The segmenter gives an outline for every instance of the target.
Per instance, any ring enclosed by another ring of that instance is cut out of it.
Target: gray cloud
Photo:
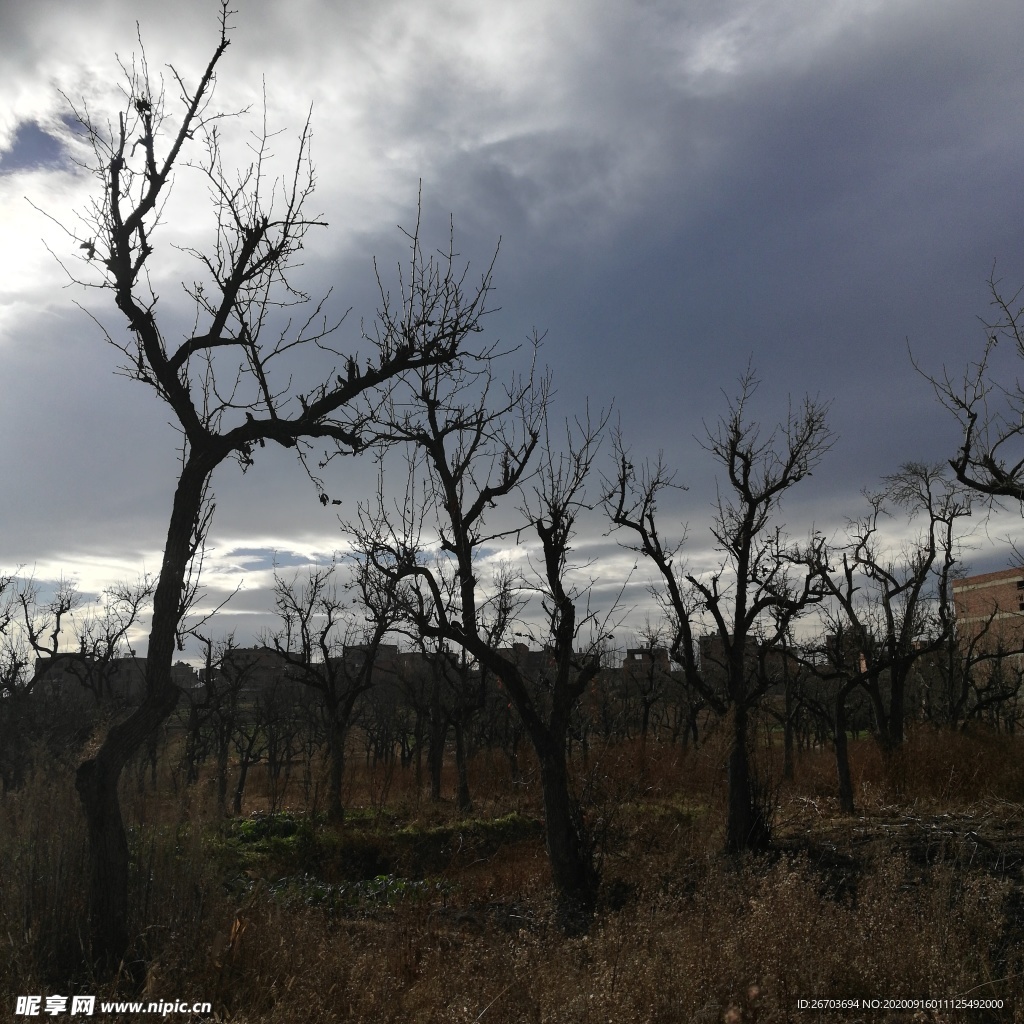
[[[412,224],[419,179],[423,179],[426,237],[442,242],[453,213],[461,252],[484,264],[502,235],[492,327],[504,340],[519,342],[534,325],[549,332],[543,356],[554,368],[559,413],[613,403],[638,454],[663,450],[686,484],[670,514],[692,523],[695,565],[711,558],[706,532],[715,469],[698,442],[749,361],[763,374],[757,409],[769,423],[784,415],[788,395],[809,392],[832,399],[837,446],[785,509],[793,531],[838,524],[859,506],[859,491],[909,458],[943,458],[956,436],[907,356],[906,340],[927,369],[963,366],[976,350],[990,262],[997,256],[1009,281],[1024,280],[1021,243],[1024,77],[1018,54],[1024,15],[1016,2],[758,3],[619,4],[311,3],[243,9],[218,83],[225,108],[258,104],[265,74],[269,124],[296,129],[312,104],[319,207],[333,226],[311,239],[303,281],[315,294],[335,286],[335,311],[355,307],[338,338],[358,345],[359,317],[372,317],[376,301],[370,256],[376,254],[387,281],[404,248],[395,223]],[[26,195],[66,224],[94,189],[90,177],[33,147],[54,132],[69,145],[62,91],[104,111],[116,98],[115,52],[130,60],[139,16],[153,67],[170,62],[194,79],[208,55],[216,23],[206,0],[138,9],[120,0],[75,4],[41,0],[7,8],[0,52],[0,151],[16,154],[0,164],[6,251],[0,255],[0,469],[7,484],[0,519],[0,565],[72,566],[91,587],[158,561],[174,470],[176,437],[158,400],[112,374],[116,354],[72,301],[85,300],[113,332],[121,329],[108,297],[61,289],[66,279],[38,240],[41,234],[60,256],[73,250],[66,237],[22,200]],[[340,543],[336,509],[322,510],[302,472],[283,452],[267,450],[247,475],[228,465],[218,472],[211,583],[218,593],[246,577],[253,581],[233,602],[238,620],[254,620],[268,605],[266,551],[285,551],[289,566]],[[191,242],[204,227],[202,182],[182,172],[168,217],[156,280],[164,313],[177,330],[188,326],[177,280],[193,271],[169,242]],[[374,487],[374,468],[350,460],[329,479],[346,515]],[[624,564],[608,541],[594,548],[612,588]],[[228,130],[227,144],[241,154],[253,116]],[[298,380],[315,380],[327,364],[296,366]],[[284,135],[274,146],[283,160],[291,150]]]

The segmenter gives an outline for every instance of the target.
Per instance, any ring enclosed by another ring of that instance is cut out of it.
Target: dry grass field
[[[1024,939],[1024,742],[1003,736],[920,734],[913,736],[899,761],[886,769],[870,740],[853,744],[859,815],[838,815],[828,752],[803,753],[793,780],[778,786],[773,852],[737,863],[722,856],[723,751],[714,739],[685,756],[678,748],[622,744],[591,756],[579,773],[600,843],[604,884],[600,911],[588,937],[567,940],[553,927],[537,783],[530,775],[513,786],[499,759],[478,754],[473,766],[475,812],[467,819],[448,801],[431,805],[416,787],[411,770],[369,771],[353,758],[346,824],[329,828],[289,794],[288,810],[268,815],[256,774],[242,819],[215,821],[209,784],[175,793],[168,774],[155,788],[125,780],[133,856],[134,955],[149,966],[138,981],[95,982],[82,967],[84,830],[69,766],[48,763],[25,788],[0,797],[0,966],[1,1016],[13,1008],[16,993],[81,993],[212,1002],[215,1020],[268,1024],[299,1022],[562,1022],[573,1024],[775,1021],[1024,1021]],[[801,999],[859,999],[855,1009],[801,1009]],[[933,1007],[873,1008],[866,1000],[947,1000]],[[1002,1001],[1002,1007],[956,1008],[953,1000]]]

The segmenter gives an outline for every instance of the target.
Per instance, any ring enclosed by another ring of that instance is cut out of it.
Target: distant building
[[[1024,647],[1024,569],[1013,568],[953,581],[953,595],[958,635],[962,645],[982,637],[981,646],[987,652],[995,652],[998,648],[1008,652],[1019,651]]]
[[[36,662],[33,688],[40,696],[74,702],[91,698],[99,703],[112,702],[124,704],[139,704],[146,694],[147,659],[129,655],[105,661],[86,654],[70,653],[52,658],[39,658]],[[197,672],[185,662],[179,662],[171,668],[171,681],[183,689],[191,689],[198,681]]]
[[[869,634],[859,634],[854,630],[844,630],[840,632],[827,633],[824,638],[824,648],[825,664],[832,669],[840,669],[849,674],[866,673],[868,669],[868,653],[874,654],[874,638]]]
[[[219,667],[213,670],[214,687],[234,689],[243,700],[271,697],[286,699],[300,692],[303,684],[325,677],[323,661],[314,660],[311,666],[312,676],[305,672],[298,655],[263,645],[250,648],[232,648],[223,654]],[[330,658],[329,664],[339,682],[346,678],[353,679],[363,670],[370,650],[366,645],[345,645],[338,656]],[[374,655],[372,679],[375,684],[396,678],[405,661],[396,644],[379,644]]]
[[[375,678],[380,675],[395,676],[399,671],[401,665],[410,659],[402,657],[397,644],[379,643],[373,653],[372,673]],[[349,677],[355,677],[362,671],[371,652],[370,646],[365,644],[347,644],[343,647],[341,663]]]
[[[671,668],[668,648],[657,647],[648,647],[627,649],[625,658],[622,666],[624,669],[642,672],[646,672],[653,668],[668,672]]]
[[[214,686],[219,688],[225,686],[236,690],[242,698],[253,699],[277,690],[292,679],[289,663],[285,656],[274,648],[264,645],[251,648],[231,648],[223,653],[219,670],[215,670]]]
[[[517,641],[509,648],[498,648],[496,653],[514,664],[518,670],[523,680],[528,684],[536,685],[548,680],[555,670],[554,648],[544,647],[538,650],[529,648],[526,644]],[[497,681],[499,689],[504,688],[504,680],[499,677]]]
[[[70,656],[36,658],[31,683],[33,695],[38,698],[72,704],[83,704],[90,702],[90,692],[94,692],[99,682],[96,678],[99,674],[100,664],[89,656],[75,654]]]
[[[749,686],[768,684],[774,687],[783,684],[787,678],[794,678],[799,674],[801,667],[796,657],[779,646],[769,646],[748,635],[744,647],[744,672]],[[697,644],[700,667],[705,683],[711,686],[724,689],[728,684],[728,654],[722,635],[716,632],[703,635],[698,638]]]

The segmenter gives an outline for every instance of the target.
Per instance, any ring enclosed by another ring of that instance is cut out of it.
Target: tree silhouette
[[[431,367],[421,371],[393,412],[394,429],[410,442],[409,482],[404,495],[390,507],[381,494],[376,504],[361,506],[361,519],[349,526],[358,547],[382,576],[391,580],[405,606],[405,618],[421,636],[461,647],[508,695],[538,758],[544,804],[547,849],[552,871],[558,924],[568,935],[587,931],[595,911],[599,882],[593,839],[572,786],[566,748],[575,708],[600,669],[599,648],[606,627],[589,611],[586,588],[573,585],[571,551],[579,514],[590,508],[586,488],[605,423],[585,420],[568,429],[564,451],[554,449],[547,426],[549,380],[531,374],[499,389],[489,364],[446,375]],[[511,651],[495,646],[513,614],[508,589],[498,582],[490,594],[480,582],[482,552],[499,539],[527,533],[540,542],[534,570],[521,586],[541,597],[544,626],[537,629],[543,652]],[[490,526],[493,511],[518,495],[521,499],[515,526]],[[440,543],[431,546],[424,538],[425,531],[436,532]]]
[[[688,571],[678,560],[684,541],[668,542],[659,529],[659,500],[675,480],[660,460],[636,468],[620,436],[616,441],[616,473],[607,488],[606,510],[613,525],[628,530],[634,537],[629,547],[651,560],[657,573],[660,598],[672,623],[671,657],[681,666],[688,685],[704,696],[713,710],[731,719],[726,847],[731,853],[764,847],[769,839],[769,823],[753,776],[749,750],[749,716],[773,681],[765,662],[798,614],[823,597],[823,586],[809,561],[821,539],[805,551],[789,543],[775,519],[782,496],[810,474],[831,445],[832,437],[826,421],[827,405],[809,398],[767,437],[747,413],[759,379],[749,370],[741,379],[737,398],[729,400],[727,412],[707,434],[704,446],[726,474],[714,505],[711,531],[722,559],[717,572],[702,576]],[[712,638],[699,662],[694,635],[704,616],[711,622]]]
[[[229,45],[228,6],[221,3],[219,41],[197,85],[190,86],[171,68],[181,110],[173,121],[162,83],[151,76],[145,55],[125,69],[125,103],[112,126],[92,115],[84,104],[73,108],[92,149],[98,196],[71,234],[83,269],[69,274],[80,284],[110,291],[128,331],[105,330],[107,339],[126,357],[120,372],[152,389],[170,409],[181,434],[181,461],[153,605],[146,698],[130,717],[112,726],[96,753],[79,767],[77,782],[88,823],[91,868],[90,903],[93,959],[115,967],[127,953],[128,850],[117,793],[118,778],[129,757],[172,711],[179,697],[169,672],[193,585],[189,573],[208,530],[212,507],[206,500],[213,470],[232,457],[246,470],[268,441],[294,449],[319,487],[308,456],[312,439],[324,439],[332,448],[325,458],[359,452],[381,439],[376,413],[396,379],[411,369],[448,366],[461,357],[467,337],[477,331],[489,288],[490,268],[475,288],[466,286],[466,270],[456,272],[452,252],[424,258],[417,230],[409,235],[411,254],[400,305],[394,305],[382,284],[377,330],[361,339],[375,350],[370,360],[341,352],[330,343],[339,323],[326,318],[327,296],[315,302],[291,281],[307,232],[325,222],[306,211],[316,181],[309,155],[310,124],[302,126],[291,176],[272,179],[267,125],[252,138],[253,163],[233,175],[223,164],[220,128],[224,114],[211,108],[215,73]],[[174,170],[199,172],[207,182],[216,223],[212,244],[184,248],[198,263],[198,278],[182,283],[194,306],[193,328],[172,344],[173,321],[158,301],[150,272]],[[293,380],[300,351],[327,359],[317,383],[301,394]]]

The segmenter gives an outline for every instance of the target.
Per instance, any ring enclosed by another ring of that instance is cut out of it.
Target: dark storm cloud
[[[965,360],[978,337],[972,317],[985,300],[983,282],[993,255],[1020,262],[1021,174],[1019,11],[995,4],[982,15],[946,6],[926,17],[894,19],[890,33],[849,33],[796,69],[778,65],[706,95],[683,92],[653,104],[642,90],[631,107],[638,121],[647,113],[662,135],[657,167],[678,169],[639,182],[646,195],[632,198],[628,218],[600,217],[585,188],[576,196],[579,205],[521,233],[522,248],[541,270],[524,281],[513,275],[551,336],[550,353],[564,394],[615,397],[628,429],[649,450],[665,446],[690,463],[702,459],[691,442],[722,409],[722,396],[751,360],[764,377],[765,416],[782,416],[788,394],[808,391],[834,399],[833,422],[841,440],[825,478],[848,497],[909,457],[940,457],[954,440],[924,381],[914,374],[905,346],[907,338],[927,367]],[[508,222],[529,220],[527,209],[542,188],[509,158],[503,166],[492,148],[478,166],[477,196],[497,196]],[[610,157],[572,150],[560,161],[567,180],[589,163],[595,178],[610,177]],[[556,137],[527,141],[534,151],[572,143]],[[574,249],[565,240],[585,235],[591,244]]]
[[[768,426],[785,417],[788,399],[810,393],[831,400],[836,447],[783,508],[794,537],[811,527],[835,529],[861,509],[860,491],[909,458],[943,459],[956,435],[909,360],[906,340],[925,368],[961,367],[975,354],[992,258],[1010,281],[1023,280],[1024,69],[1019,56],[1024,14],[1017,3],[535,4],[263,5],[241,14],[223,72],[221,98],[228,108],[251,103],[266,72],[271,125],[295,128],[312,102],[317,204],[333,227],[311,238],[301,284],[316,295],[334,286],[336,313],[354,307],[337,340],[369,354],[358,330],[377,305],[371,255],[391,288],[406,244],[394,225],[412,226],[422,177],[426,244],[444,244],[452,213],[459,251],[483,269],[501,235],[491,331],[513,345],[535,326],[549,333],[541,358],[554,368],[558,416],[612,405],[638,457],[661,450],[691,489],[672,494],[665,515],[691,523],[690,563],[702,571],[716,563],[707,531],[716,466],[699,444],[749,364],[763,377],[753,410]],[[155,562],[166,513],[177,442],[153,396],[110,376],[113,353],[68,301],[60,272],[38,254],[39,223],[19,211],[24,193],[52,208],[80,208],[92,185],[48,161],[23,174],[0,162],[1,199],[20,240],[0,288],[0,411],[6,435],[20,438],[0,453],[3,472],[24,482],[6,508],[0,565],[68,558],[92,572],[102,559]],[[114,51],[130,54],[137,15],[155,63],[170,60],[194,75],[214,27],[206,3],[137,11],[111,3],[16,5],[0,45],[4,107],[45,133],[62,112],[53,85],[109,101]],[[247,577],[235,617],[246,620],[269,606],[269,552],[284,552],[289,567],[341,543],[337,508],[321,509],[311,485],[289,455],[270,446],[245,476],[232,464],[218,472],[211,575],[218,593]],[[162,244],[171,258],[156,281],[171,335],[190,328],[178,281],[194,271],[166,243],[191,241],[205,193],[183,173]],[[376,485],[375,467],[348,460],[331,468],[326,484],[346,517]],[[611,593],[631,563],[595,520],[583,545],[598,558],[601,594]],[[642,565],[627,587],[630,602],[643,606]],[[4,150],[20,138],[10,117],[0,123]],[[315,380],[325,366],[300,363],[295,380]]]

